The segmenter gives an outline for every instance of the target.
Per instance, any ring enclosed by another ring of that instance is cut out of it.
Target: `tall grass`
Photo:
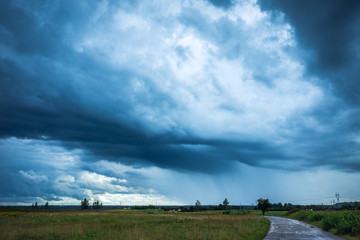
[[[289,215],[292,217],[299,220],[311,223],[314,223],[319,226],[323,229],[327,231],[331,230],[338,234],[349,234],[353,236],[360,236],[360,211],[333,211],[329,212],[321,211],[299,211]]]
[[[14,213],[8,214],[2,213],[0,216],[0,239],[100,239],[263,239],[265,236],[269,227],[269,221],[260,217],[247,215],[193,214],[158,214],[153,212],[150,214],[128,211],[101,211],[97,212],[87,211],[81,211],[77,212],[70,212]]]

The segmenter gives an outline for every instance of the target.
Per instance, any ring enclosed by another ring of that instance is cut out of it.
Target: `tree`
[[[257,204],[257,208],[261,210],[263,215],[264,215],[265,211],[267,211],[268,208],[271,207],[271,204],[269,200],[267,199],[260,198],[256,201],[258,202]]]
[[[84,200],[81,201],[81,209],[88,209],[89,207],[89,202],[85,197]]]
[[[195,206],[195,210],[198,211],[200,211],[201,207],[201,204],[199,200],[196,200]]]
[[[102,203],[98,201],[94,202],[93,203],[93,209],[98,209],[102,207]]]
[[[47,201],[44,206],[44,209],[48,209],[49,207],[49,203]]]
[[[38,207],[38,205],[36,201],[34,207],[36,210]]]
[[[223,202],[223,207],[225,211],[222,213],[227,214],[231,213],[230,212],[230,209],[229,202],[226,197]]]
[[[226,197],[223,202],[223,205],[226,210],[227,206],[228,208],[229,202]]]

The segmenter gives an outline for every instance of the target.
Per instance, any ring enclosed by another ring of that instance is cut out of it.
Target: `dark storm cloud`
[[[319,0],[321,1],[301,0],[290,1],[282,0],[260,1],[261,7],[265,10],[272,11],[275,17],[281,11],[294,27],[296,36],[300,44],[304,47],[310,50],[310,54],[306,59],[309,74],[318,74],[327,79],[335,86],[335,91],[350,102],[358,105],[360,102],[360,77],[359,53],[360,31],[360,2],[356,0],[343,1],[339,0]]]
[[[154,165],[167,168],[211,172],[229,168],[234,160],[240,161],[252,165],[256,165],[263,159],[281,158],[282,156],[268,144],[261,142],[238,142],[234,143],[217,140],[205,140],[189,135],[180,137],[171,132],[160,135],[149,134],[136,120],[131,119],[129,110],[133,107],[127,100],[132,97],[127,90],[129,86],[129,78],[140,75],[131,71],[106,68],[91,60],[89,56],[76,52],[63,41],[64,35],[60,39],[59,34],[64,34],[66,39],[65,26],[70,22],[75,29],[83,23],[83,15],[79,8],[73,9],[64,4],[50,18],[55,18],[41,27],[31,14],[6,1],[2,3],[1,25],[14,41],[9,42],[8,38],[2,38],[2,43],[16,52],[21,53],[23,57],[16,60],[2,57],[0,64],[1,83],[0,110],[0,137],[5,138],[10,137],[61,140],[66,147],[85,149],[96,156],[129,164]],[[116,107],[107,105],[112,102],[108,97],[113,93],[111,89],[103,88],[91,82],[90,76],[98,81],[109,81],[112,77],[122,82],[121,88],[115,93],[122,96]],[[160,105],[165,101],[172,104],[170,99],[150,86],[151,96],[134,96],[140,101],[153,101],[154,106]],[[84,75],[73,73],[72,67],[80,68]],[[85,83],[80,90],[78,81],[89,82],[89,86]],[[115,119],[114,114],[121,117]],[[59,67],[60,63],[65,65]],[[200,149],[205,146],[205,150]]]
[[[79,99],[78,95],[68,86],[41,86],[39,79],[35,80],[21,74],[17,75],[11,74],[22,72],[14,64],[2,62],[1,72],[3,77],[2,86],[4,92],[1,96],[1,127],[0,135],[4,138],[12,136],[20,138],[48,139],[61,140],[68,148],[84,148],[100,157],[115,161],[120,161],[130,164],[156,165],[162,167],[200,171],[214,171],[228,168],[231,160],[238,160],[255,166],[258,160],[265,156],[280,155],[263,143],[250,142],[236,143],[198,139],[194,137],[179,137],[170,133],[159,136],[154,136],[149,134],[130,119],[125,119],[121,122],[113,120],[111,115],[104,115],[95,108],[87,109]],[[126,116],[128,106],[124,105],[121,111]],[[198,145],[208,147],[205,151],[197,150]],[[219,159],[225,160],[219,165]]]
[[[337,104],[319,109],[312,114],[325,125],[332,126],[331,131],[320,133],[303,128],[296,138],[297,146],[306,149],[300,158],[309,160],[308,165],[324,164],[337,165],[351,171],[359,171],[360,167],[358,152],[358,143],[356,137],[359,133],[359,127],[357,123],[359,119],[360,95],[360,60],[359,56],[360,26],[360,1],[342,1],[338,0],[322,1],[294,1],[278,0],[264,1],[260,0],[260,4],[263,10],[270,12],[274,18],[279,16],[281,11],[294,28],[298,44],[307,51],[303,55],[307,69],[307,76],[319,78],[319,84],[335,93],[340,100]],[[348,108],[349,114],[344,114]]]
[[[306,137],[304,133],[294,134],[288,138],[285,144],[275,144],[271,137],[266,138],[260,135],[247,140],[246,136],[240,139],[209,137],[199,137],[181,124],[158,133],[150,129],[134,114],[133,110],[144,103],[158,110],[158,116],[178,107],[176,101],[146,78],[150,77],[143,72],[134,70],[132,66],[114,67],[94,57],[94,52],[77,50],[69,41],[73,38],[82,38],[85,31],[94,28],[90,15],[95,11],[91,4],[66,2],[57,5],[29,4],[23,8],[10,1],[1,1],[0,23],[1,43],[6,51],[2,56],[0,62],[0,138],[12,137],[51,140],[57,140],[69,149],[83,149],[88,154],[83,160],[94,161],[104,159],[136,166],[156,166],[183,171],[218,172],[231,168],[236,161],[251,165],[295,170],[299,165],[289,166],[285,164],[293,159],[304,161],[306,166],[329,165],[346,169],[353,169],[357,162],[351,159],[344,164],[337,160],[338,156],[329,153],[324,161],[322,150],[324,145],[317,146],[311,137]],[[207,17],[196,10],[179,13],[180,22],[193,28],[205,38],[219,44],[227,59],[236,59],[246,48],[236,41],[227,41],[242,36],[234,22],[222,17],[211,26]],[[271,57],[263,56],[259,49],[247,63],[259,70],[253,75],[257,76],[276,63],[262,64],[262,61],[273,62]],[[145,79],[146,91],[136,94],[132,88],[132,79]],[[183,60],[190,56],[185,47],[179,46],[175,50]],[[340,141],[328,140],[327,145],[328,149],[337,149]],[[230,7],[230,1],[211,1],[215,6]],[[289,131],[305,131],[300,121],[293,130],[290,126]],[[308,44],[317,49],[318,40],[310,40]],[[342,158],[349,158],[350,150],[344,150]],[[229,106],[224,110],[237,112],[236,107]],[[322,141],[329,138],[327,134],[317,137]],[[319,63],[323,52],[319,47]],[[124,39],[127,35],[120,35],[115,38]],[[330,67],[330,63],[323,63],[324,67]],[[333,45],[338,47],[338,42],[334,41]],[[336,68],[344,68],[333,63]],[[299,146],[299,150],[291,145]],[[314,132],[308,135],[314,136]]]
[[[214,6],[219,7],[226,8],[224,9],[231,7],[232,5],[232,1],[230,0],[210,0],[208,1],[214,5]]]

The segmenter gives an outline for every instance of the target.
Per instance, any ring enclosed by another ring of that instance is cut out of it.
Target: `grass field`
[[[0,212],[0,239],[138,239],[251,239],[262,239],[265,237],[270,225],[270,221],[255,215],[248,215],[236,214],[224,215],[214,211],[195,213],[160,213],[156,210],[147,211],[117,210],[109,211],[33,211],[23,212],[19,211],[5,212],[7,211]]]

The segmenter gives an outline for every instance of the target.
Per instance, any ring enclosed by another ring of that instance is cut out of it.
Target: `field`
[[[146,211],[122,210],[109,210],[105,211],[4,211],[0,212],[0,239],[255,239],[262,239],[265,237],[270,225],[268,220],[255,215],[248,215],[236,214],[224,215],[216,211],[211,211],[196,213],[166,213],[153,210]]]

